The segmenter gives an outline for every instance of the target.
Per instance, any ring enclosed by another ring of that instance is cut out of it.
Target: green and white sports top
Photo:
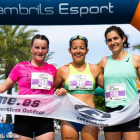
[[[84,71],[80,72],[75,69],[72,65],[71,63],[70,66],[70,73],[67,79],[64,84],[64,88],[66,89],[68,93],[73,94],[94,94],[95,92],[95,81],[90,71],[90,69],[89,64],[86,64],[86,69]]]
[[[104,78],[105,96],[105,102],[107,107],[109,107],[114,108],[120,106],[118,105],[125,106],[130,102],[130,101],[136,97],[138,93],[137,90],[137,82],[136,80],[137,76],[137,72],[133,64],[132,59],[132,54],[130,54],[128,53],[126,57],[123,60],[117,61],[112,58],[112,56],[109,56],[108,59],[106,66],[104,70]]]

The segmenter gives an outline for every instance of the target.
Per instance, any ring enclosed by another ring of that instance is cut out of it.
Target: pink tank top
[[[19,63],[14,67],[9,75],[9,76],[14,82],[18,81],[19,90],[18,94],[21,95],[33,95],[40,94],[44,95],[49,94],[53,94],[54,78],[55,74],[57,70],[53,65],[46,63],[45,62],[45,66],[41,67],[37,67],[32,65],[29,60],[25,62],[21,62]]]

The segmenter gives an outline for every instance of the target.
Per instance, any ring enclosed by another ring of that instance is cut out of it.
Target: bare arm
[[[102,58],[99,64],[99,65],[103,70],[104,73],[104,69],[107,63],[108,57],[109,56],[106,56]]]
[[[95,65],[90,65],[90,69],[93,76],[96,82],[96,87],[99,86],[103,88],[104,88],[104,79],[103,72],[103,68],[99,67],[101,66]]]
[[[102,69],[99,65],[98,68],[99,73],[97,78],[97,82],[98,86],[99,86],[104,89],[104,81],[103,68]]]
[[[3,93],[4,92],[13,86],[16,82],[14,81],[9,77],[0,85],[0,93]]]
[[[60,68],[59,68],[56,73],[55,75],[54,84],[54,91],[57,89],[62,82],[61,72]]]
[[[64,72],[64,67],[60,67],[57,71],[55,76],[54,85],[54,91],[59,87],[61,87],[63,80],[62,75]],[[56,91],[57,96],[58,95],[61,95],[66,94],[66,90],[64,88],[60,88],[60,89]]]
[[[107,63],[108,57],[109,56],[106,56],[102,58],[99,64],[99,68],[100,66],[99,71],[100,71],[97,81],[98,85],[104,89],[104,69]]]
[[[140,56],[138,55],[133,55],[132,59],[134,66],[137,71],[137,74],[140,80]]]

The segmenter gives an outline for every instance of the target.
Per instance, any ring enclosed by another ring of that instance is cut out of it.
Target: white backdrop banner
[[[69,94],[63,96],[51,95],[19,95],[15,96],[11,95],[2,95],[1,93],[0,100],[0,113],[11,114],[12,114],[41,117],[49,118],[53,118],[63,120],[71,121],[84,124],[86,125],[101,126],[110,126],[127,122],[136,118],[140,117],[140,94],[136,95],[138,96],[132,100],[126,107],[119,111],[111,112],[113,113],[108,113],[92,108],[84,103],[78,99]]]

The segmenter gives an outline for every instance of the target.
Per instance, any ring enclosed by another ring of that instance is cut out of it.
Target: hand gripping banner
[[[71,121],[84,124],[86,125],[103,126],[110,126],[120,124],[134,119],[140,117],[140,94],[136,95],[138,96],[132,100],[124,109],[110,113],[108,113],[92,108],[73,96],[69,94],[63,96],[51,95],[43,96],[45,95],[20,95],[16,96],[8,95],[1,95],[0,98],[0,112],[2,113],[23,115],[32,116],[42,117],[51,118],[55,118],[57,119]]]
[[[3,25],[83,25],[104,24],[130,24],[137,28],[139,31],[140,29],[140,1],[138,0],[121,0],[119,1],[111,0],[60,0],[28,0],[1,0],[0,3],[0,24]]]

